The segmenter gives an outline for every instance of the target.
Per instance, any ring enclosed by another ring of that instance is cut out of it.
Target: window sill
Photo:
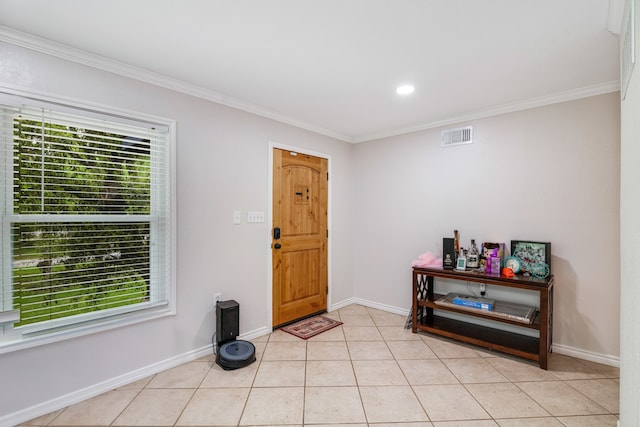
[[[7,311],[1,311],[0,314],[0,325],[6,323],[11,323],[19,321],[20,317],[20,313],[19,310],[11,310]]]

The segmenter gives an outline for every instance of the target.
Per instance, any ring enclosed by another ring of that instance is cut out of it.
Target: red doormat
[[[303,339],[307,339],[338,326],[343,324],[343,323],[324,316],[316,316],[295,323],[282,328],[281,330]]]

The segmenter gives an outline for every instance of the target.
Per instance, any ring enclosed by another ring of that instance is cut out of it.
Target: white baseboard
[[[358,298],[350,298],[331,305],[329,311],[334,311],[349,305],[355,304],[364,306],[376,309],[383,311],[401,315],[408,316],[410,312],[410,309],[401,308],[380,303],[364,299]]]
[[[180,365],[206,356],[212,354],[212,346],[209,345],[193,350],[147,366],[108,380],[41,403],[6,415],[0,416],[0,426],[13,426],[50,413],[126,385],[149,376]]]
[[[410,312],[410,308],[401,308],[380,303],[359,298],[353,298],[351,303],[357,304],[376,309],[383,311],[401,315],[408,316]]]
[[[620,358],[613,356],[590,352],[584,350],[558,344],[553,344],[552,348],[554,353],[560,354],[573,357],[580,359],[602,364],[620,368]]]
[[[328,310],[330,312],[338,310],[352,304],[356,304],[356,302],[354,302],[354,298],[350,298],[340,302],[331,304]]]
[[[259,328],[241,335],[238,338],[242,340],[251,340],[268,334],[272,332],[272,328],[269,328],[266,326]]]
[[[0,416],[0,426],[13,426],[50,413],[96,396],[166,370],[180,365],[212,354],[213,350],[211,344],[206,346],[184,353],[108,380],[24,409],[7,415]],[[241,335],[239,338],[245,340],[251,340],[270,333],[271,329],[265,326]]]

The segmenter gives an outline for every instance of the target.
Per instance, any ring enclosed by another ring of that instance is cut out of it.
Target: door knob
[[[275,249],[279,249],[281,248],[281,244],[279,243],[275,243],[274,246]]]

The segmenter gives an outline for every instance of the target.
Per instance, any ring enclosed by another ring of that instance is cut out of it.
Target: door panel
[[[280,238],[272,233],[273,305],[273,326],[278,326],[309,315],[326,310],[327,304],[327,159],[278,149],[274,149],[273,182],[273,227],[280,229]]]

